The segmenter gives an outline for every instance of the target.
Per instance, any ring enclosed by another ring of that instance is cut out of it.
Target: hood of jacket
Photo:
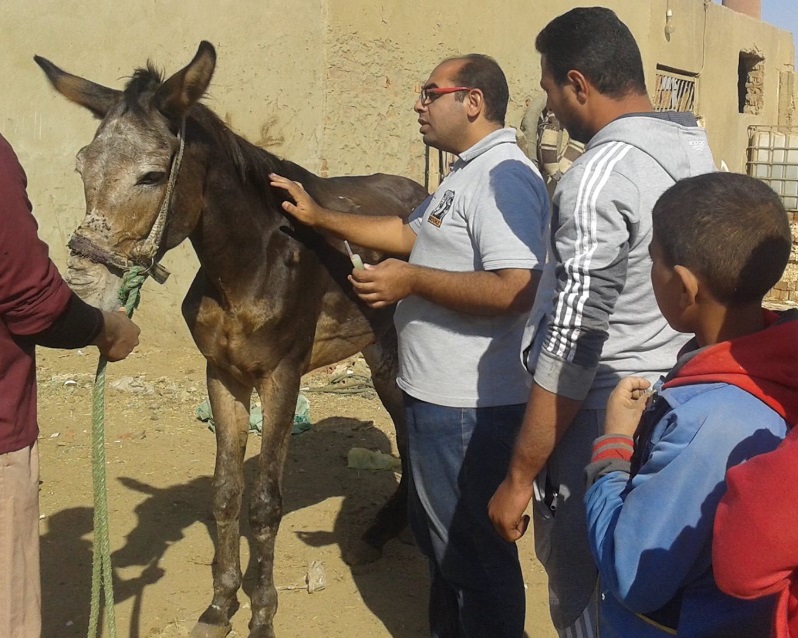
[[[663,388],[705,383],[723,382],[736,386],[755,396],[783,417],[790,428],[798,422],[798,308],[781,313],[763,310],[766,328],[739,338],[698,349],[682,356],[676,366],[665,379]],[[692,341],[685,346],[685,351],[696,343]]]
[[[688,126],[645,113],[622,116],[603,127],[588,143],[587,148],[618,140],[637,148],[654,159],[674,181],[716,170],[714,164],[707,153],[708,141],[705,130],[697,126]]]

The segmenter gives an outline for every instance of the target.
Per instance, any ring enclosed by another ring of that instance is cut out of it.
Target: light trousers
[[[37,442],[31,446],[15,452],[0,454],[0,638],[39,638],[41,634],[41,595],[39,549],[39,462]]]

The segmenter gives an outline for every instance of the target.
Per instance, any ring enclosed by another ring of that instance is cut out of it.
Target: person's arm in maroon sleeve
[[[798,430],[794,429],[776,450],[756,457],[727,471],[727,491],[720,503],[716,514],[713,539],[713,568],[717,584],[721,590],[736,597],[750,599],[772,594],[788,587],[798,565],[798,492]]]
[[[72,292],[49,257],[47,245],[37,236],[37,225],[26,190],[27,180],[23,169],[7,141],[0,136],[0,318],[15,339],[49,347],[76,348],[94,343],[109,360],[118,360],[126,357],[138,342],[139,329],[124,314],[103,312],[86,304]]]
[[[49,258],[47,245],[37,236],[37,227],[26,192],[26,176],[13,151],[6,141],[0,137],[0,265],[0,316],[10,333],[16,337],[29,336],[46,331],[66,309],[73,294]]]

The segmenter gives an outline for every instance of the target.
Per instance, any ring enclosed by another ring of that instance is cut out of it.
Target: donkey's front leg
[[[215,424],[217,447],[213,486],[213,511],[217,527],[217,541],[213,564],[213,598],[210,606],[204,611],[191,634],[191,638],[223,638],[232,629],[229,620],[232,605],[236,602],[236,594],[241,585],[242,577],[240,562],[240,540],[239,523],[244,483],[243,466],[249,423],[250,400],[252,388],[237,382],[227,373],[208,363],[207,369],[207,386]]]
[[[277,593],[273,580],[274,550],[276,538],[282,514],[282,476],[300,381],[300,367],[283,361],[271,376],[262,382],[259,389],[264,414],[262,441],[257,473],[251,499],[249,516],[254,539],[254,549],[257,560],[257,582],[251,597],[252,615],[250,638],[274,638],[273,619],[277,609]]]

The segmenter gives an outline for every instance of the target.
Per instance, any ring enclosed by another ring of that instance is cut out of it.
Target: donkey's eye
[[[140,177],[137,183],[139,185],[153,185],[158,183],[162,181],[165,176],[165,172],[161,171],[153,171],[147,173]]]

